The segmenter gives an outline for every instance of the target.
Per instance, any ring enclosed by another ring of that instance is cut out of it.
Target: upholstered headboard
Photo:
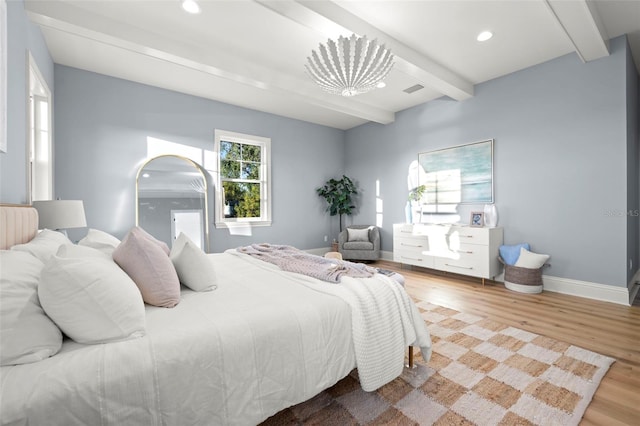
[[[27,205],[18,205],[0,204],[0,249],[4,250],[14,245],[28,242],[36,236],[38,227],[38,214],[36,209]]]

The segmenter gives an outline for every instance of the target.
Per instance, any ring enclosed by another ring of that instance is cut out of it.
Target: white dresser
[[[501,265],[498,260],[499,248],[503,241],[503,228],[486,228],[447,224],[394,224],[393,231],[393,257],[395,262],[466,275],[482,278],[484,283],[484,279],[494,279],[501,271]]]

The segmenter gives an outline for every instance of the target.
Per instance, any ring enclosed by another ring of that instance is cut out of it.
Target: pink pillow
[[[113,259],[131,278],[139,289],[145,302],[151,305],[163,307],[173,307],[180,302],[180,283],[175,269],[170,259],[162,246],[168,247],[138,227],[134,227],[125,237],[113,253]]]
[[[142,228],[138,226],[137,226],[131,230],[133,231],[134,229],[136,233],[141,237],[143,237],[147,239],[160,247],[165,253],[168,257],[170,254],[170,249],[166,243],[159,240],[158,240]]]

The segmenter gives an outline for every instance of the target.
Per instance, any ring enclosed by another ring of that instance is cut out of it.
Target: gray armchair
[[[339,251],[345,260],[364,260],[371,261],[380,259],[380,236],[378,227],[366,225],[352,225],[342,231],[339,235],[338,241],[339,245]]]

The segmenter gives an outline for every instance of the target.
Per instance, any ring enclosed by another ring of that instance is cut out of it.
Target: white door
[[[171,210],[172,240],[174,242],[181,232],[185,234],[190,239],[201,249],[204,245],[203,220],[202,210]]]

